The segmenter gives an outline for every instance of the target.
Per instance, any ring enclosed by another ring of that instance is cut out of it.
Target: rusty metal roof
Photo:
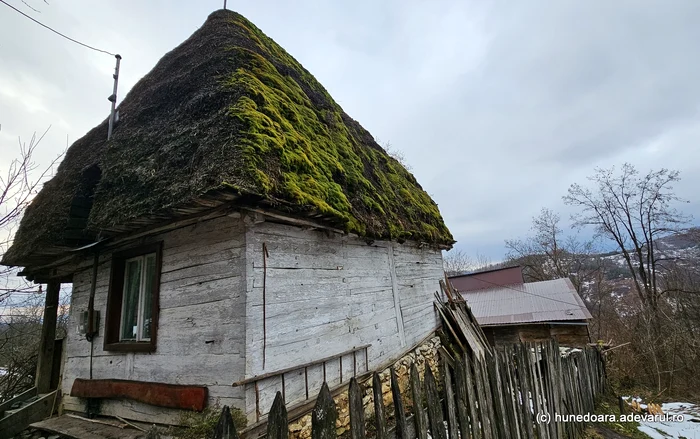
[[[460,292],[467,302],[480,325],[484,326],[495,325],[530,323],[556,321],[583,320],[592,319],[591,315],[569,279],[565,278],[554,280],[496,287],[474,291]]]

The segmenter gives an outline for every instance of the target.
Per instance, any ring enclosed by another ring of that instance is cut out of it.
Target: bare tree
[[[680,180],[679,172],[663,169],[642,175],[630,164],[624,164],[619,173],[615,173],[615,168],[605,169],[598,168],[593,176],[588,179],[594,183],[594,190],[573,183],[564,199],[564,203],[581,209],[581,214],[571,217],[576,227],[594,226],[600,235],[614,242],[623,256],[640,300],[645,307],[656,310],[662,292],[659,288],[659,272],[661,268],[656,242],[660,238],[679,231],[690,219],[677,210],[672,205],[682,201],[674,194],[672,184]]]
[[[488,268],[493,265],[489,257],[479,253],[473,258],[461,250],[454,249],[443,253],[443,265],[445,273],[449,276],[461,274],[466,272]]]
[[[408,163],[406,159],[405,154],[400,150],[396,148],[392,145],[390,141],[388,141],[382,144],[381,140],[375,137],[375,142],[381,145],[382,147],[389,156],[393,158],[401,164],[407,171],[411,171],[412,167]]]
[[[574,236],[564,236],[563,232],[559,225],[560,221],[560,216],[551,210],[543,207],[540,214],[532,219],[531,236],[524,239],[512,239],[504,241],[508,250],[507,257],[511,263],[517,263],[523,267],[523,273],[527,281],[541,281],[562,278],[570,278],[579,293],[583,293],[582,286],[593,278],[594,272],[600,268],[591,260],[595,249],[593,241],[580,241]]]
[[[565,204],[580,208],[581,214],[573,218],[577,227],[593,226],[599,235],[613,242],[624,260],[629,284],[637,300],[623,308],[617,303],[619,316],[618,335],[627,338],[632,355],[622,357],[618,363],[623,367],[610,369],[621,371],[633,381],[654,385],[658,392],[700,392],[697,380],[700,345],[696,342],[700,331],[698,323],[700,290],[700,277],[693,264],[665,255],[660,240],[683,231],[691,219],[674,207],[682,201],[673,191],[673,184],[681,179],[678,172],[665,169],[641,174],[631,164],[625,164],[617,173],[615,169],[598,169],[590,179],[594,188],[573,184],[564,198]],[[682,234],[686,239],[697,235],[696,230]]]
[[[0,401],[11,397],[33,385],[42,322],[43,298],[40,285],[34,285],[16,276],[16,268],[0,266]],[[27,143],[19,140],[19,157],[11,161],[5,169],[0,170],[0,258],[5,253],[11,244],[14,231],[25,209],[62,155],[55,158],[45,169],[41,170],[34,160],[34,155],[38,146],[50,128],[37,137],[36,132]],[[59,335],[65,323],[66,308],[64,303],[59,318]]]
[[[0,256],[4,255],[12,242],[12,237],[17,224],[27,206],[49,174],[61,156],[53,160],[48,167],[37,175],[38,166],[33,157],[36,149],[41,141],[50,129],[50,126],[41,136],[33,135],[28,144],[18,139],[19,149],[19,157],[11,161],[5,171],[0,170]],[[0,266],[0,305],[13,294],[35,291],[38,288],[15,277],[16,270],[11,267]]]

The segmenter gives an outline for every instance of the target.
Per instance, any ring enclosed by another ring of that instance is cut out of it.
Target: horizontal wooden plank
[[[92,380],[78,378],[74,380],[70,395],[75,397],[90,398],[101,398],[118,399],[125,398],[160,407],[202,411],[206,405],[207,397],[207,388],[202,386],[176,385],[171,384],[109,379]]]

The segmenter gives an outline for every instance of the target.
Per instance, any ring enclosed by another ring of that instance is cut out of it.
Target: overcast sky
[[[698,187],[700,183],[700,56],[700,1],[520,1],[489,2],[402,0],[392,1],[228,0],[229,7],[243,14],[303,64],[326,88],[343,109],[383,142],[403,152],[417,179],[436,201],[460,248],[470,254],[482,253],[497,261],[504,256],[503,240],[527,235],[531,219],[544,205],[570,216],[560,199],[572,182],[583,182],[595,167],[633,163],[643,172],[664,167],[681,170],[683,181],[675,186],[679,195],[691,201],[683,210],[700,218]],[[45,163],[108,116],[114,58],[70,43],[0,4],[0,170],[16,153],[18,135],[27,140],[33,132],[52,127],[40,148],[40,163]],[[167,52],[189,37],[223,1],[164,1],[24,0],[3,0],[73,38],[123,56],[119,99]]]

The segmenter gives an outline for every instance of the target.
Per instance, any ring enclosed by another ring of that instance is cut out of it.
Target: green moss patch
[[[385,238],[412,239],[445,243],[453,241],[442,220],[437,206],[406,169],[375,144],[367,145],[344,123],[344,113],[323,88],[301,65],[244,18],[238,16],[231,21],[249,39],[256,42],[255,50],[238,47],[229,48],[238,69],[223,81],[239,98],[230,108],[229,113],[239,129],[239,141],[243,148],[248,176],[261,193],[313,209],[336,218],[351,232]]]
[[[132,89],[119,105],[120,117],[110,141],[106,141],[108,121],[104,121],[70,147],[54,178],[46,184],[26,211],[13,245],[2,261],[7,264],[29,266],[54,260],[57,250],[81,246],[119,230],[131,230],[162,218],[173,218],[203,196],[224,190],[244,195],[245,203],[257,203],[298,216],[308,216],[371,239],[411,240],[449,246],[454,242],[435,203],[401,164],[386,153],[360,124],[348,116],[306,69],[245,18],[231,11],[220,10],[212,13],[203,27],[166,55]],[[99,169],[100,180],[91,188],[89,200],[80,200],[86,185],[85,169]],[[83,217],[74,216],[79,209]]]

